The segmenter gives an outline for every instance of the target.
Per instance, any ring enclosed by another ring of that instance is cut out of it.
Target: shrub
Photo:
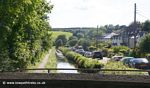
[[[125,46],[116,46],[112,47],[114,53],[117,54],[121,54],[126,55],[126,54],[129,50],[129,48]]]
[[[91,47],[90,45],[89,50],[92,51],[96,50],[96,47],[92,46]]]
[[[107,57],[109,52],[108,53],[108,49],[105,48],[101,51],[103,52],[103,56],[106,57]]]
[[[139,48],[142,53],[150,53],[150,33],[148,34],[147,35],[142,38],[144,39],[141,39],[141,41],[139,45]]]
[[[146,57],[150,62],[150,53],[148,53],[147,55],[146,53]]]
[[[98,61],[99,60],[87,58],[79,54],[69,50],[69,49],[62,47],[60,49],[62,52],[67,58],[69,60],[73,61],[78,67],[79,68],[100,68],[105,65],[103,65],[103,64]]]
[[[104,67],[104,69],[113,69],[118,70],[116,69],[121,70],[136,70],[134,68],[130,68],[122,63],[123,62],[109,61]],[[123,71],[106,71],[102,73],[108,74],[121,75],[140,75],[147,74],[148,76],[148,73],[146,72],[133,72],[125,71],[127,72]]]

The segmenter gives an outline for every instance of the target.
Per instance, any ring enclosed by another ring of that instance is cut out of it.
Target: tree
[[[84,50],[88,50],[88,48],[90,45],[90,41],[85,39],[86,38],[83,38],[78,41],[78,45],[83,47]]]
[[[59,39],[55,42],[56,48],[57,48],[63,45],[63,41],[60,39]]]
[[[141,41],[139,45],[140,52],[145,53],[150,53],[150,33],[146,35]]]
[[[129,48],[126,46],[115,46],[113,47],[112,48],[114,53],[116,54],[120,54],[121,53],[125,55],[127,52],[128,54]]]
[[[51,30],[49,29],[51,29],[47,20],[46,14],[51,12],[52,6],[47,3],[46,0],[1,0],[0,3],[0,49],[0,63],[6,65],[8,64],[7,68],[6,66],[0,67],[0,69],[8,69],[15,68],[13,69],[20,68],[28,68],[26,67],[30,64],[33,64],[41,58],[41,54],[47,51],[51,46],[51,35],[47,33]],[[4,58],[4,62],[3,60]]]
[[[77,39],[73,39],[69,41],[68,42],[69,46],[73,47],[74,46],[77,44],[78,40]]]
[[[78,39],[83,38],[84,38],[84,34],[82,33],[77,33],[77,35]]]
[[[60,39],[61,39],[63,44],[64,46],[67,42],[67,40],[66,35],[59,35],[56,39],[56,41]]]
[[[75,36],[71,36],[70,38],[69,36],[69,40],[72,40],[77,39],[75,40],[79,39]]]
[[[150,21],[148,20],[146,20],[143,24],[142,30],[148,32],[150,32]]]

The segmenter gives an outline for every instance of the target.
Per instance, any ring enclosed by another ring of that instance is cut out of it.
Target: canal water
[[[75,69],[75,66],[73,64],[69,63],[67,59],[63,56],[61,55],[63,54],[58,54],[56,55],[57,59],[57,68],[59,69],[60,68],[64,68]],[[58,70],[57,73],[78,73],[78,71],[76,70]]]

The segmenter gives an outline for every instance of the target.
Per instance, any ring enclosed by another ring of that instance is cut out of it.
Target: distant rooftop
[[[106,34],[104,38],[108,39],[113,37],[115,35],[119,35],[115,33],[109,33],[111,34]]]

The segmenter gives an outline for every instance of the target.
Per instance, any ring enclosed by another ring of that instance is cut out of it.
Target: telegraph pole
[[[96,48],[98,48],[98,26],[97,24],[97,29],[96,40]]]
[[[136,2],[134,5],[134,51],[136,47],[136,32],[137,28],[136,17]]]

